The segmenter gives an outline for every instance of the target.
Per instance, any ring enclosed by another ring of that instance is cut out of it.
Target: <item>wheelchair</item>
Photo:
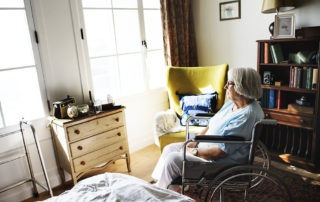
[[[231,136],[226,136],[208,135],[191,137],[189,130],[190,120],[210,119],[204,114],[200,114],[189,118],[186,124],[186,141],[183,147],[183,163],[182,176],[174,180],[170,185],[181,185],[181,193],[185,195],[185,188],[189,186],[194,188],[193,192],[199,195],[200,201],[291,201],[291,196],[286,186],[278,176],[269,170],[271,162],[266,148],[259,139],[261,133],[267,125],[276,125],[278,121],[271,119],[264,119],[256,122],[252,131],[252,136],[250,140],[246,140],[243,138],[235,135]],[[247,164],[222,163],[206,162],[195,162],[187,160],[186,155],[186,145],[190,142],[210,142],[236,144],[249,144],[250,148]]]

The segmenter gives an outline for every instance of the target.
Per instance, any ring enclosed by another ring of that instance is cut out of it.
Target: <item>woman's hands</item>
[[[187,149],[190,148],[195,148],[196,147],[198,143],[196,142],[190,142],[186,145]]]
[[[198,150],[199,149],[195,148],[188,147],[186,148],[188,153],[194,156],[198,156]]]

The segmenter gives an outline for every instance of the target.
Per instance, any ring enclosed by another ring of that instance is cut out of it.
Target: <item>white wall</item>
[[[249,67],[256,68],[257,64],[257,45],[256,40],[263,39],[269,39],[270,35],[268,29],[270,23],[274,21],[275,14],[261,14],[262,0],[241,0],[241,19],[222,21],[219,20],[219,2],[224,2],[227,0],[193,0],[193,10],[196,35],[197,48],[200,65],[213,65],[223,63],[228,63],[231,68],[236,67]],[[307,1],[297,1],[299,7],[286,13],[295,13],[296,19],[296,28],[312,26],[320,26],[320,0],[309,0]]]
[[[79,1],[77,0],[32,0],[32,6],[34,18],[40,41],[39,46],[45,83],[47,88],[48,98],[51,102],[65,98],[68,95],[74,96],[78,104],[85,102],[83,93],[83,89],[80,73],[80,62],[77,52],[70,5],[70,1]],[[153,118],[157,112],[168,109],[168,98],[165,88],[153,90],[135,96],[125,97],[115,100],[116,104],[120,104],[126,106],[126,120],[130,153],[154,143],[153,134]],[[39,139],[52,188],[60,184],[60,180],[57,169],[50,133],[47,124],[46,118],[34,121],[33,120]],[[0,189],[6,186],[14,183],[28,176],[27,164],[24,158],[10,163],[0,166]],[[0,138],[0,158],[21,151],[22,142],[19,134],[8,137]],[[29,183],[0,194],[0,201],[20,201],[32,196],[31,188],[31,184]],[[40,165],[32,138],[30,132],[27,138],[35,175],[44,184]],[[44,191],[39,187],[40,192]],[[71,179],[69,175],[66,179]]]

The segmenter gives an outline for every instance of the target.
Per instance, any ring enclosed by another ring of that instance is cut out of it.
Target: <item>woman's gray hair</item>
[[[246,68],[240,67],[242,68],[233,68],[228,71],[228,78],[229,80],[234,82],[235,83],[234,88],[235,90],[238,94],[243,96],[248,99],[257,99],[261,97],[262,96],[261,79],[259,73],[255,70],[251,68]]]

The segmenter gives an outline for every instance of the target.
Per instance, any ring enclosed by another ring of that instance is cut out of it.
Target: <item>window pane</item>
[[[162,50],[160,51],[151,51],[147,53],[147,65],[149,72],[149,84],[151,89],[165,86],[166,72],[166,68],[164,58],[164,54]]]
[[[137,5],[137,0],[112,0],[113,6],[115,8],[135,8],[139,7]]]
[[[25,10],[0,10],[0,25],[1,29],[0,34],[0,54],[1,58],[0,63],[0,69],[13,67],[26,66],[30,66],[34,65],[34,60],[32,47],[26,17]]]
[[[88,45],[89,53],[90,57],[100,56],[104,56],[114,54],[116,54],[116,49],[115,42],[113,25],[112,16],[112,10],[90,10],[84,9],[84,15],[86,30]]]
[[[145,28],[146,38],[149,51],[151,49],[162,49],[163,47],[163,35],[162,30],[161,15],[159,10],[145,10],[144,13]]]
[[[111,8],[111,0],[82,0],[82,4],[83,8]]]
[[[21,69],[8,71],[4,71],[0,72],[0,99],[5,120],[7,126],[18,124],[18,121],[23,117],[27,120],[33,120],[44,116],[44,111],[42,103],[36,70],[35,68],[27,68]]]
[[[0,0],[0,8],[24,8],[24,1],[22,0]]]
[[[125,55],[119,56],[120,76],[121,86],[123,94],[124,95],[128,95],[140,92],[143,92],[145,89],[144,75],[143,71],[142,58],[141,54],[131,54],[129,55]]]
[[[141,41],[139,24],[138,11],[134,10],[114,10],[115,25],[118,51],[120,53],[122,53],[137,52],[141,50]]]
[[[117,75],[118,75],[117,66],[117,61],[116,57],[105,57],[107,58],[103,58],[91,59],[91,65],[92,77],[94,89],[94,99],[98,99],[103,100],[107,99],[107,94],[111,94],[113,98],[114,97],[119,97],[119,81]]]
[[[156,8],[160,9],[160,0],[143,0],[143,8]]]

